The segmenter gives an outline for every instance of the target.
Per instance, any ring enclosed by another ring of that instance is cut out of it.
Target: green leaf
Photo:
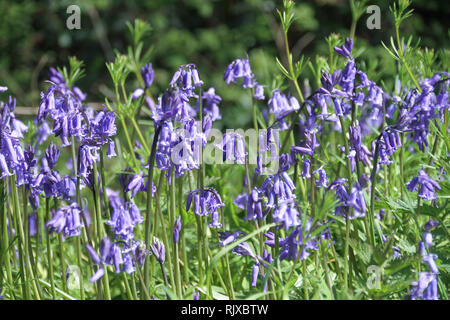
[[[288,71],[287,71],[279,60],[280,59],[276,58],[276,62],[277,66],[281,72],[282,72],[284,76],[291,80],[292,80],[292,77],[290,76]]]
[[[413,254],[415,255],[409,255],[399,258],[395,259],[393,258],[387,262],[386,267],[385,265],[384,269],[386,275],[391,275],[405,268],[410,266],[412,264],[417,263],[421,261],[421,256],[417,254]]]

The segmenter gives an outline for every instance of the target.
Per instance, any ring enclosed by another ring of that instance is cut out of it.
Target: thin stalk
[[[93,164],[93,179],[94,183],[95,203],[96,218],[97,226],[97,235],[98,243],[100,243],[102,238],[105,233],[103,226],[101,212],[101,207],[99,190],[98,179],[97,180],[98,175],[97,166],[95,162]],[[104,268],[105,272],[104,277],[103,275],[102,280],[104,295],[105,300],[111,300],[111,297],[109,285],[109,280],[107,268]]]
[[[291,53],[290,53],[288,40],[287,31],[285,29],[284,34],[285,45],[287,60],[288,60],[289,68],[290,75],[298,94],[301,103],[305,102],[304,101],[304,98],[299,85],[298,82],[297,78],[294,71]]]
[[[175,171],[173,166],[170,173],[171,178],[171,182],[169,187],[170,191],[170,202],[171,220],[173,224],[171,226],[173,231],[174,224],[176,219],[176,205],[175,198],[176,200],[175,188],[176,184]],[[173,241],[173,251],[174,255],[173,255],[175,270],[175,282],[177,295],[181,300],[182,296],[181,281],[180,269],[178,248],[177,244]]]
[[[50,233],[46,231],[47,247],[47,255],[49,270],[48,272],[50,277],[51,292],[53,300],[56,300],[56,294],[54,280],[53,261],[53,257],[50,238]],[[46,215],[47,221],[51,219],[49,208],[49,198],[46,198],[46,202],[45,206],[46,210]]]
[[[146,153],[149,154],[150,154],[150,149],[147,144],[146,140],[143,135],[139,127],[139,126],[134,117],[129,117],[137,133],[142,144],[144,148]]]
[[[323,265],[323,266],[325,273],[325,278],[326,282],[331,294],[332,299],[334,300],[334,296],[331,282],[328,268],[328,253],[324,244],[321,245],[322,249]]]
[[[145,226],[145,241],[146,247],[149,251],[151,244],[152,237],[151,228],[151,220],[153,212],[152,204],[153,178],[154,167],[156,150],[157,143],[162,126],[158,125],[156,128],[154,136],[152,143],[149,161],[148,176],[147,199],[146,207]],[[144,266],[144,281],[143,285],[147,286],[149,289],[150,281],[150,259],[146,258]],[[156,192],[159,193],[159,188]],[[162,182],[160,179],[160,184]]]
[[[166,249],[166,253],[169,257],[170,255],[169,248],[170,250],[169,244],[164,217],[163,216],[159,201],[159,199],[157,196],[156,201],[156,211],[158,212],[159,218],[161,224],[161,228],[163,233],[163,243]],[[172,288],[175,288],[175,285],[172,266],[171,259],[166,260],[168,264],[171,281]]]
[[[100,172],[101,184],[103,199],[104,208],[106,215],[106,216],[109,220],[110,216],[109,203],[106,191],[106,181],[104,171],[104,156],[102,148],[100,151]]]
[[[65,270],[64,253],[64,248],[62,238],[62,234],[58,234],[59,253],[60,263],[61,280],[64,292],[67,292],[67,286],[65,274]]]
[[[11,264],[9,244],[9,239],[7,223],[7,214],[5,208],[6,201],[5,200],[6,195],[5,190],[5,186],[6,180],[4,179],[0,181],[0,198],[1,196],[0,203],[1,207],[0,212],[2,224],[2,247],[4,251],[1,255],[2,257],[1,264],[5,266],[7,282],[9,286],[11,294],[14,298],[14,290],[12,273],[11,268]],[[12,224],[11,220],[8,221],[13,225]]]
[[[119,118],[124,131],[127,143],[134,163],[136,167],[136,169],[139,165],[135,155],[132,143],[130,139],[130,138],[127,126],[123,117],[121,116],[117,117]]]

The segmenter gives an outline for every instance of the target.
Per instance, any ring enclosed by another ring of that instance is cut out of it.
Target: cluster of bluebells
[[[428,265],[429,271],[423,271],[419,273],[418,280],[411,283],[411,287],[409,295],[409,299],[415,300],[419,299],[424,300],[439,300],[438,287],[438,280],[439,270],[436,263],[437,255],[430,252],[433,242],[433,237],[431,232],[438,224],[438,222],[431,219],[424,226],[425,231],[423,235],[424,240],[419,242],[419,252],[422,258],[422,262]]]
[[[248,57],[244,60],[243,58],[234,60],[226,69],[224,76],[224,80],[228,85],[231,83],[235,83],[240,80],[242,80],[242,88],[254,88],[253,98],[257,100],[264,100],[264,86],[258,83],[251,69],[250,64]]]
[[[60,207],[53,214],[51,220],[47,222],[46,226],[49,232],[62,233],[65,237],[78,236],[82,233],[80,229],[83,225],[81,216],[82,214],[80,207],[77,203],[72,203],[71,205]]]
[[[105,223],[113,228],[114,238],[119,239],[126,241],[134,239],[134,230],[137,224],[141,224],[144,220],[137,205],[132,202],[128,201],[126,202],[119,196],[119,192],[117,192],[107,189],[107,195],[110,201],[111,214],[111,218]]]
[[[211,216],[211,221],[208,226],[215,228],[219,228],[223,226],[219,218],[219,211],[224,205],[219,194],[215,190],[211,188],[205,188],[203,189],[196,189],[192,191],[188,194],[186,205],[186,211],[189,211],[191,207],[193,202],[194,213],[200,216]]]
[[[392,165],[394,153],[403,146],[403,136],[411,140],[422,151],[429,147],[430,122],[443,120],[445,110],[449,109],[448,92],[448,73],[441,73],[420,82],[420,90],[399,89],[391,95],[386,93],[362,71],[358,69],[352,54],[353,44],[352,39],[347,39],[344,45],[333,49],[347,60],[344,69],[322,74],[320,87],[300,105],[296,98],[277,89],[273,90],[265,111],[275,118],[264,145],[260,150],[252,182],[248,172],[244,182],[247,191],[238,195],[233,204],[245,211],[244,220],[262,224],[270,216],[277,232],[265,232],[261,253],[240,238],[245,235],[242,231],[218,231],[221,247],[240,241],[231,251],[238,256],[246,256],[253,262],[251,284],[255,288],[259,278],[267,287],[266,272],[274,261],[269,248],[279,248],[279,259],[289,261],[304,260],[320,248],[320,242],[331,240],[329,228],[313,232],[325,222],[316,221],[299,208],[295,180],[300,179],[308,180],[323,193],[332,192],[337,201],[334,214],[350,219],[364,218],[367,212],[365,191],[370,179],[360,172],[360,164],[366,172],[374,165],[378,167]],[[77,183],[85,184],[93,190],[93,166],[99,161],[103,146],[107,148],[107,158],[116,156],[113,138],[117,132],[114,113],[105,109],[97,112],[85,105],[86,95],[77,87],[69,87],[61,73],[52,68],[49,75],[51,87],[42,95],[37,118],[37,145],[24,148],[20,142],[28,128],[14,116],[15,101],[12,97],[0,106],[0,160],[1,178],[17,175],[16,184],[27,188],[31,205],[36,210],[39,206],[39,197],[56,198],[69,203],[53,211],[51,218],[46,224],[48,232],[60,233],[65,237],[80,236],[83,226],[83,210],[74,199]],[[155,102],[146,95],[145,100],[151,112],[155,130],[154,138],[156,167],[169,178],[173,172],[178,178],[189,171],[201,169],[201,151],[206,145],[213,121],[221,119],[219,105],[222,100],[213,87],[203,91],[203,83],[195,64],[181,65],[172,77],[169,88]],[[135,237],[135,228],[145,220],[135,202],[137,193],[145,191],[157,192],[153,182],[138,171],[133,176],[119,175],[126,199],[110,189],[100,190],[109,200],[110,215],[106,223],[111,228],[112,240],[107,236],[100,241],[98,253],[89,243],[85,246],[98,270],[89,281],[94,282],[103,277],[106,266],[113,266],[116,273],[125,272],[132,273],[143,264],[148,254],[153,254],[162,267],[166,258],[165,245],[154,236],[152,246],[146,249]],[[439,271],[435,261],[437,256],[430,252],[433,244],[431,230],[438,224],[431,219],[425,226],[424,240],[419,243],[419,252],[431,271],[420,272],[418,281],[412,283],[410,294],[411,299],[439,299],[437,287]],[[346,146],[338,146],[338,152],[351,163],[350,174],[356,173],[358,179],[349,184],[349,178],[337,177],[330,184],[325,165],[318,164],[324,147],[320,140],[328,129],[342,132],[349,142]],[[192,209],[197,216],[210,218],[209,228],[223,228],[223,202],[217,190],[203,185],[187,194],[186,211]],[[291,129],[285,119],[290,115],[295,115],[295,145],[290,145],[290,152],[275,157],[279,164],[278,170],[263,179],[258,179],[263,171],[262,157],[268,150],[272,129],[284,130]],[[264,86],[257,82],[248,58],[234,60],[225,70],[224,81],[228,84],[240,82],[243,88],[252,90],[254,100],[264,100]],[[61,176],[57,170],[60,148],[52,142],[43,154],[37,154],[37,146],[46,141],[50,134],[61,139],[60,147],[68,147],[75,141],[79,144],[77,166],[73,171],[78,173],[79,177]],[[248,154],[244,136],[228,132],[217,146],[223,153],[223,160],[248,165]],[[405,186],[425,201],[435,200],[441,187],[423,168]],[[141,99],[154,80],[154,72],[151,64],[142,66],[141,75],[144,88],[139,88],[133,92],[132,99]],[[178,244],[182,227],[181,216],[173,224],[173,244]],[[375,132],[381,132],[368,148],[364,141]],[[342,127],[345,119],[352,119],[349,128]],[[360,109],[361,117],[355,120],[355,108]],[[136,152],[136,156],[145,168],[145,160]],[[304,196],[312,200],[314,189]],[[400,256],[399,248],[394,247],[395,258]],[[0,92],[6,91],[6,87],[0,87]],[[385,213],[380,211],[380,221]],[[53,122],[50,129],[48,118]],[[137,142],[136,150],[142,148]],[[370,182],[375,183],[373,175]]]
[[[99,248],[99,253],[97,253],[93,247],[88,244],[87,243],[86,248],[93,261],[98,267],[98,268],[94,275],[90,278],[89,282],[95,282],[102,278],[105,273],[105,268],[110,265],[114,267],[116,273],[126,272],[128,273],[132,273],[136,271],[136,265],[140,266],[144,263],[147,252],[144,245],[143,245],[138,241],[133,241],[129,242],[121,241],[112,242],[108,237],[104,237],[100,243]]]
[[[221,118],[218,108],[221,98],[215,94],[214,88],[211,88],[201,96],[196,95],[196,90],[200,92],[204,82],[199,78],[198,70],[194,64],[188,64],[180,67],[175,73],[170,83],[170,87],[165,91],[156,104],[152,103],[148,98],[146,101],[151,111],[153,120],[158,131],[156,154],[156,167],[159,169],[168,173],[173,169],[177,177],[181,176],[186,172],[194,169],[198,169],[200,165],[200,149],[206,145],[208,135],[213,121]],[[205,107],[202,110],[202,121],[197,121],[196,116],[199,110],[197,110],[190,105],[192,99],[197,99],[197,107],[201,100]]]
[[[264,220],[270,211],[274,222],[285,229],[287,237],[278,239],[281,252],[280,259],[295,260],[299,254],[301,259],[306,259],[309,254],[308,250],[318,250],[318,241],[330,238],[329,231],[324,231],[314,239],[308,239],[307,235],[311,228],[311,218],[303,219],[296,201],[295,186],[288,173],[291,165],[301,163],[299,178],[313,179],[317,188],[324,188],[325,192],[334,192],[338,203],[334,213],[350,219],[365,217],[367,211],[367,207],[364,193],[370,179],[360,172],[360,165],[371,168],[374,158],[378,159],[380,165],[388,165],[392,163],[391,156],[403,145],[399,135],[403,132],[411,132],[410,137],[422,150],[426,147],[430,121],[443,115],[443,109],[448,109],[448,81],[438,82],[442,75],[437,75],[431,79],[426,79],[421,83],[422,93],[412,89],[403,100],[397,92],[391,96],[387,94],[374,82],[369,80],[366,74],[357,68],[355,61],[351,54],[353,47],[352,39],[347,39],[344,45],[335,48],[336,52],[347,60],[345,67],[341,70],[336,70],[331,74],[324,72],[321,79],[322,87],[315,91],[304,103],[306,107],[305,114],[300,113],[303,109],[294,97],[286,95],[278,89],[274,90],[268,102],[268,112],[275,116],[275,121],[272,127],[281,130],[289,129],[284,119],[295,112],[298,116],[299,130],[298,143],[291,147],[291,154],[283,154],[277,159],[281,165],[278,172],[266,178],[260,187],[254,187],[247,193],[240,194],[233,203],[247,212],[246,220]],[[326,128],[339,131],[348,130],[348,149],[343,146],[339,148],[350,161],[352,174],[357,172],[358,178],[351,186],[346,178],[338,178],[330,183],[323,165],[319,167],[313,162],[319,153],[321,146],[318,138]],[[245,89],[257,85],[247,59],[238,59],[228,66],[224,79],[228,84],[243,78],[242,85]],[[419,188],[419,196],[426,200],[436,199],[435,191],[440,189],[439,185],[421,169],[419,176],[410,181],[406,186],[411,192]],[[245,143],[240,142],[238,136],[226,136],[225,142],[218,146],[225,152],[223,160],[234,160],[240,163],[245,163]],[[258,261],[256,255],[245,242],[240,244],[232,251],[237,254],[249,256]],[[222,246],[239,239],[241,232],[221,234]],[[363,140],[377,130],[381,130],[381,135],[372,144],[370,149]],[[266,246],[275,247],[275,233],[266,233]],[[348,129],[340,127],[346,118],[352,118],[352,124]],[[354,119],[354,108],[360,108],[362,116],[358,119]],[[253,283],[260,266],[257,262],[253,269]],[[256,176],[261,172],[261,160],[259,159],[255,172]],[[381,128],[383,116],[387,119],[385,127]]]
[[[116,135],[117,129],[115,123],[115,114],[111,111],[103,110],[96,112],[83,103],[86,97],[78,87],[69,88],[63,77],[59,72],[52,68],[50,72],[50,81],[51,85],[45,94],[41,93],[41,102],[38,113],[37,120],[41,127],[48,128],[46,121],[47,117],[53,120],[53,126],[52,133],[61,139],[61,146],[64,147],[71,145],[71,139],[74,138],[80,143],[78,165],[78,173],[85,179],[91,174],[93,163],[99,161],[99,152],[101,147],[107,144],[107,156],[111,157],[116,155],[114,142],[111,138]]]
[[[0,152],[0,161],[1,177],[2,179],[16,174],[18,178],[17,184],[20,185],[29,183],[30,173],[34,165],[32,157],[30,158],[26,156],[20,141],[24,137],[24,133],[28,131],[28,127],[14,116],[14,111],[16,104],[16,99],[10,96],[7,103],[1,102],[0,111],[0,129],[1,133]],[[2,87],[1,92],[7,91],[7,87]]]

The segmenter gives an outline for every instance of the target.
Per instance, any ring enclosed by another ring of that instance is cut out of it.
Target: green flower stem
[[[24,219],[25,231],[24,230],[25,238],[26,255],[26,260],[28,271],[30,275],[33,279],[33,287],[36,298],[40,300],[42,296],[42,291],[38,279],[38,275],[37,270],[35,266],[32,248],[31,242],[29,221],[28,216],[28,209],[27,190],[23,184],[22,189],[23,214]]]
[[[80,271],[79,283],[80,289],[80,298],[81,300],[85,300],[84,283],[83,270],[82,266],[83,267],[81,256],[81,243],[80,236],[77,236],[75,240],[75,246],[77,257],[76,256],[77,260],[78,267]]]
[[[2,250],[0,255],[1,261],[1,265],[5,267],[7,282],[9,286],[11,295],[14,297],[14,290],[12,273],[11,269],[11,265],[9,241],[8,229],[7,224],[7,214],[5,209],[6,199],[5,201],[6,196],[5,187],[6,180],[2,179],[0,182],[0,215],[2,228],[0,231],[2,234],[2,241],[0,241],[2,245]]]
[[[301,103],[305,102],[304,101],[304,98],[299,85],[298,82],[297,78],[294,71],[291,53],[290,53],[288,40],[287,31],[285,29],[284,34],[285,45],[287,60],[288,60],[289,68],[290,75],[298,94]]]
[[[314,154],[309,158],[311,159],[310,172],[310,191],[311,193],[310,198],[311,212],[311,216],[314,220],[315,216],[315,193],[316,189],[315,184],[314,163]]]
[[[331,294],[331,296],[333,300],[335,299],[334,297],[332,285],[330,278],[328,266],[328,249],[327,251],[326,246],[323,242],[321,245],[322,249],[323,265],[323,266],[325,273],[325,278],[326,282]]]
[[[349,268],[348,264],[349,258],[349,240],[350,234],[351,222],[349,218],[349,213],[350,215],[349,209],[347,209],[346,224],[345,238],[344,255],[344,288],[346,292],[348,288],[348,282]],[[348,188],[349,194],[353,183],[351,168],[351,164],[350,160],[347,156],[349,153],[349,146],[348,139],[346,133],[347,132],[344,121],[343,117],[339,115],[339,119],[341,126],[342,136],[344,143],[346,155],[347,169]]]
[[[180,241],[181,259],[183,267],[183,277],[182,282],[185,283],[189,283],[189,270],[187,254],[186,248],[185,237],[185,229],[186,228],[182,227],[180,234]],[[182,199],[183,197],[183,177],[177,180],[178,195],[178,199]],[[181,205],[179,205],[178,208],[178,215],[181,217],[182,225],[183,226],[185,226],[185,223]]]
[[[149,154],[150,154],[150,150],[147,144],[146,140],[143,135],[136,120],[135,120],[134,116],[130,117],[129,117],[137,133],[142,144],[144,148],[146,153]]]
[[[130,288],[129,282],[127,276],[128,275],[124,272],[122,272],[122,276],[125,289],[126,292],[129,300],[134,300],[134,297],[132,292]]]
[[[198,266],[199,282],[199,286],[202,287],[204,282],[203,283],[204,278],[203,269],[202,246],[202,230],[200,217],[196,214],[194,214],[195,216],[197,228],[197,250]]]
[[[163,234],[163,243],[165,247],[166,251],[166,255],[170,257],[170,250],[168,238],[167,234],[167,230],[162,212],[160,205],[159,197],[157,197],[156,200],[156,210],[159,216],[160,224],[161,222],[161,227]],[[172,263],[170,258],[169,258],[165,260],[168,264],[171,283],[172,288],[175,288],[175,282],[173,272]]]
[[[134,300],[138,300],[137,287],[135,278],[135,274],[134,272],[131,276],[131,288],[133,295]]]
[[[151,243],[152,239],[151,224],[151,220],[153,212],[152,204],[153,180],[154,164],[155,162],[156,148],[162,126],[161,125],[157,125],[152,143],[149,161],[148,176],[147,199],[146,205],[145,228],[145,242],[147,250],[150,250]],[[144,269],[144,284],[150,292],[150,285],[150,261],[149,257],[145,260]],[[159,191],[160,193],[159,185],[157,192],[159,202]],[[162,182],[161,177],[163,176],[161,173],[160,180],[160,185]]]
[[[67,290],[67,286],[65,276],[66,269],[65,271],[64,251],[64,247],[62,238],[62,234],[58,234],[59,252],[60,264],[61,280],[63,288],[62,290],[65,292],[69,292]]]
[[[414,84],[420,93],[422,93],[422,90],[418,82],[412,73],[407,63],[406,59],[404,55],[399,33],[399,24],[397,23],[395,24],[395,28],[397,43],[397,47],[398,45],[397,51],[399,55],[399,58],[402,63],[405,67],[407,71],[408,74],[412,80]]]
[[[135,155],[132,143],[130,139],[130,138],[127,126],[125,122],[125,119],[121,116],[117,117],[119,118],[125,134],[126,139],[129,149],[130,153],[136,168],[140,167],[139,166],[138,162]]]
[[[76,178],[76,200],[82,212],[83,208],[81,199],[80,182],[80,178],[78,175],[78,162],[76,154],[76,148],[75,139],[73,135],[71,138],[71,146],[72,166],[74,175]],[[81,255],[81,240],[79,235],[75,240],[76,251],[77,257],[77,262],[80,273],[79,286],[80,284],[80,295],[82,301],[85,297],[84,284],[83,271],[83,267]],[[83,214],[82,216],[83,222],[85,226],[82,231],[82,235],[85,243],[92,243],[88,228],[88,224]],[[93,265],[91,260],[88,261],[90,265],[92,274],[94,274],[94,270]]]
[[[375,244],[375,238],[373,233],[374,223],[373,219],[375,215],[375,196],[376,178],[378,162],[379,154],[379,140],[381,136],[376,140],[376,142],[375,151],[372,168],[371,179],[371,184],[370,205],[370,209],[371,215],[370,213],[369,220],[370,234],[372,234],[372,244]]]
[[[37,283],[38,279],[36,275],[34,274],[34,270],[31,266],[27,234],[24,230],[24,226],[29,226],[24,221],[29,219],[26,215],[26,211],[23,212],[23,217],[20,209],[19,200],[18,188],[15,183],[15,176],[11,176],[11,185],[14,196],[13,199],[14,202],[15,214],[17,218],[17,228],[15,229],[19,231],[20,238],[19,245],[19,253],[23,254],[22,263],[24,263],[26,280],[27,294],[27,299],[31,299],[31,291],[30,284],[33,290],[33,293],[36,299],[40,299],[40,296]],[[25,207],[28,201],[24,198],[24,205]]]
[[[173,233],[173,230],[176,219],[176,195],[175,190],[176,184],[176,180],[174,167],[172,167],[170,171],[170,177],[171,179],[169,188],[170,194],[169,196],[170,200],[171,229]],[[180,273],[179,254],[179,248],[175,242],[173,242],[173,257],[174,261],[173,261],[175,269],[175,279],[176,291],[177,295],[180,299],[182,298],[181,277]]]
[[[19,265],[21,278],[22,298],[25,299],[30,300],[31,296],[29,292],[29,283],[27,279],[27,273],[25,269],[24,256],[24,250],[23,245],[24,239],[23,235],[19,229],[18,245],[19,261]],[[10,176],[9,182],[11,193],[12,200],[13,204],[13,208],[12,213],[14,217],[14,220],[10,219],[10,225],[14,225],[14,229],[17,231],[21,225],[20,221],[18,222],[20,215],[18,202],[16,199],[16,191],[15,193],[16,188],[14,176]]]
[[[48,273],[50,278],[51,292],[53,300],[56,300],[56,293],[54,280],[53,259],[53,255],[52,251],[50,233],[46,231],[47,248],[47,252],[48,268],[49,266]],[[46,219],[49,221],[51,218],[49,208],[49,203],[50,199],[46,197],[46,202],[45,206],[46,212]]]
[[[101,240],[105,234],[105,231],[103,225],[101,212],[100,194],[99,190],[97,165],[94,161],[93,166],[93,179],[94,183],[95,205],[96,220],[97,226],[97,243],[100,244]],[[103,290],[104,295],[104,299],[111,300],[111,296],[110,292],[109,283],[108,271],[106,267],[104,268],[105,272],[102,278]]]
[[[343,283],[344,280],[343,279],[339,264],[339,263],[336,250],[334,245],[334,241],[330,241],[332,251],[335,264],[336,268],[336,272],[339,279],[340,283]]]
[[[109,202],[106,191],[106,181],[104,171],[105,166],[104,165],[104,154],[102,149],[100,149],[100,174],[103,199],[104,209],[106,216],[109,220],[110,217]]]
[[[258,128],[257,113],[257,105],[253,96],[254,96],[254,88],[253,88],[250,90],[252,105],[253,123],[254,129],[257,133],[258,132]]]

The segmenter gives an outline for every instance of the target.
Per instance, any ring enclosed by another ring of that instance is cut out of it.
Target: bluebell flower
[[[427,231],[428,232],[433,230],[439,223],[439,222],[434,220],[430,218],[427,222],[424,227],[425,231]]]
[[[313,239],[306,241],[305,237],[305,233],[309,232],[311,225],[311,220],[307,218],[305,226],[298,225],[292,229],[291,233],[286,235],[284,239],[280,237],[279,240],[279,245],[281,252],[280,256],[280,260],[288,260],[295,261],[300,253],[300,255],[299,260],[305,260],[310,254],[309,250],[319,250],[315,240]],[[275,235],[271,232],[269,232],[264,234],[268,239],[265,243],[271,247],[275,247]],[[303,250],[300,252],[300,248]]]
[[[442,189],[437,182],[428,176],[428,174],[422,169],[419,170],[419,175],[408,182],[406,186],[409,191],[413,192],[419,189],[419,193],[418,196],[425,200],[433,200],[437,198],[436,191]]]
[[[265,215],[263,208],[263,197],[261,191],[257,188],[253,188],[250,195],[248,194],[241,194],[237,196],[234,202],[238,207],[242,209],[247,211],[247,216],[243,219],[250,220],[255,220],[257,219],[262,220]]]
[[[134,90],[132,94],[132,99],[135,100],[139,98],[145,93],[144,89],[140,88],[139,88],[135,90]]]
[[[253,96],[254,99],[259,100],[263,100],[265,99],[264,92],[264,86],[259,84],[257,84],[256,87],[255,92]]]
[[[308,155],[312,157],[314,155],[315,149],[317,149],[320,145],[316,137],[316,130],[311,130],[313,131],[308,132],[306,136],[306,141],[305,141],[299,146],[292,146],[291,149],[292,152],[301,154],[302,155]]]
[[[219,215],[217,211],[225,205],[222,201],[219,194],[212,188],[205,188],[204,190],[196,189],[190,192],[188,195],[186,203],[186,211],[189,211],[191,207],[192,201],[194,202],[194,211],[196,215],[202,216],[206,216],[211,215],[212,219],[210,226],[215,227],[220,227],[221,225],[218,220]]]
[[[154,80],[154,71],[152,67],[152,63],[148,63],[141,68],[141,75],[143,79],[146,88],[147,88],[151,86]]]
[[[194,64],[187,64],[181,66],[175,73],[170,83],[170,86],[174,86],[175,84],[189,97],[194,96],[194,91],[195,87],[199,87],[203,85],[203,81],[199,77],[198,70]]]
[[[335,189],[336,197],[339,201],[339,206],[335,210],[335,214],[336,214],[353,219],[365,216],[367,209],[363,192],[361,185],[357,182],[353,185],[349,194],[346,187],[347,179],[341,178],[332,182],[329,187],[331,191]]]
[[[216,145],[223,153],[223,161],[234,161],[239,164],[245,164],[245,159],[247,155],[245,139],[243,136],[238,133],[234,132],[229,132],[224,135],[222,142]]]
[[[310,170],[311,162],[310,160],[306,159],[304,159],[302,165],[302,171],[300,175],[302,178],[307,179],[311,178]]]
[[[257,283],[258,273],[259,275],[259,269],[260,269],[258,264],[257,264],[253,266],[252,271],[252,278],[251,285],[252,287],[256,287]]]
[[[412,287],[410,291],[409,296],[412,300],[422,299],[424,300],[433,299],[438,299],[437,292],[437,277],[435,274],[428,272],[420,272],[418,281],[411,282]],[[429,289],[427,288],[432,287]]]
[[[99,161],[100,159],[98,152],[100,147],[84,144],[79,147],[79,161],[78,165],[79,167],[79,171],[78,171],[80,175],[86,178],[88,174],[92,169],[94,163]]]
[[[174,224],[173,233],[173,241],[175,244],[179,242],[180,233],[182,228],[181,216],[178,216]]]
[[[269,99],[268,104],[269,108],[269,112],[275,115],[275,116],[278,121],[278,128],[281,130],[286,130],[288,127],[284,119],[284,117],[294,111],[295,111],[301,108],[296,98],[292,96],[288,97],[282,93],[279,89],[275,89],[272,93],[272,97]]]
[[[222,99],[221,97],[215,94],[215,90],[214,87],[210,87],[206,92],[204,92],[202,97],[204,102],[203,103],[203,111],[204,113],[209,115],[212,121],[213,121],[221,119],[221,115],[218,106]]]
[[[256,83],[250,65],[248,57],[247,59],[237,59],[232,62],[226,69],[224,76],[224,80],[228,86],[231,82],[235,82],[239,79],[243,79],[242,86],[245,88],[253,88]]]
[[[165,248],[163,243],[158,238],[154,237],[153,238],[153,242],[151,246],[152,253],[160,264],[164,264],[165,260]]]
[[[243,233],[242,231],[237,231],[233,233],[228,232],[218,231],[219,237],[221,240],[220,242],[221,246],[225,247],[227,245],[233,242],[240,237]]]
[[[116,157],[117,155],[115,149],[115,145],[114,140],[110,139],[112,140],[109,140],[107,152],[106,154],[108,159],[109,158]]]
[[[86,248],[92,259],[95,264],[99,266],[99,269],[95,273],[89,280],[92,284],[102,278],[105,273],[105,269],[108,258],[109,258],[111,246],[111,242],[108,237],[104,237],[100,243],[99,255],[93,247],[86,243]]]
[[[351,52],[353,48],[353,39],[351,38],[346,38],[345,43],[345,44],[340,47],[334,47],[334,49],[337,53],[346,58],[351,58]]]
[[[282,171],[266,179],[259,189],[264,191],[266,195],[269,199],[271,198],[270,193],[272,193],[279,198],[277,200],[291,200],[297,197],[294,192],[296,188],[293,182],[289,176],[286,171]]]
[[[318,173],[319,174],[319,178],[316,181],[316,187],[322,187],[326,188],[328,185],[329,181],[325,171],[322,166],[314,171],[314,174]]]
[[[278,223],[282,223],[286,231],[291,227],[295,227],[301,224],[300,218],[300,214],[296,207],[296,203],[292,201],[282,201],[281,203],[279,202],[273,213],[272,218],[273,216],[273,222]]]
[[[47,148],[45,152],[45,156],[47,160],[48,165],[50,169],[53,169],[54,167],[55,166],[60,154],[60,151],[55,144],[51,143],[49,147]]]
[[[144,191],[146,188],[146,182],[144,179],[142,174],[136,174],[138,175],[134,175],[133,177],[126,188],[125,191],[126,192],[132,191],[131,196],[131,198],[134,198],[138,192]]]
[[[70,205],[58,208],[58,210],[52,214],[53,216],[51,220],[46,223],[46,227],[48,228],[49,232],[62,233],[65,237],[78,236],[81,234],[80,228],[83,226],[80,215],[81,211],[77,203],[73,203]]]

